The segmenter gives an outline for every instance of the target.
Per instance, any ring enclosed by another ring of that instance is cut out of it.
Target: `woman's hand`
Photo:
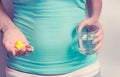
[[[30,45],[29,44],[27,40],[21,31],[16,27],[10,27],[5,29],[3,28],[4,29],[3,34],[3,44],[7,50],[7,51],[11,53],[15,56],[16,55],[24,55],[28,52],[26,51],[33,51],[33,47]],[[23,51],[23,50],[17,50],[19,49],[15,48],[15,44],[17,40],[18,42],[18,40],[23,42],[25,45],[25,47],[28,47],[25,49],[24,50],[24,52],[20,52]]]
[[[96,39],[92,42],[94,43],[97,43],[97,45],[94,49],[98,54],[100,51],[100,49],[102,45],[103,41],[102,40],[104,35],[103,34],[103,30],[101,25],[98,21],[97,19],[90,17],[92,18],[88,18],[83,21],[79,24],[77,28],[79,33],[80,33],[80,32],[85,25],[89,25],[87,26],[91,25],[95,25],[98,26],[99,30],[98,31],[95,35]]]
[[[102,27],[102,26],[99,22],[95,24],[99,27],[99,29],[98,31],[95,35],[96,39],[92,42],[94,43],[98,43],[96,47],[93,49],[98,52],[97,53],[101,52],[100,51],[100,49],[103,43],[103,39],[104,35]]]

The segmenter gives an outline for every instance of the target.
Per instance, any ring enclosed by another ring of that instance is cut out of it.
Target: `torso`
[[[23,32],[31,45],[33,45],[34,49],[35,49],[34,52],[25,56],[15,56],[9,55],[8,64],[11,67],[25,72],[29,72],[37,74],[60,74],[70,72],[81,68],[89,65],[93,63],[97,60],[97,56],[94,54],[90,56],[86,56],[79,53],[79,51],[73,50],[71,46],[72,42],[74,42],[73,39],[76,34],[76,33],[75,29],[81,21],[87,17],[86,14],[86,10],[85,5],[86,1],[84,0],[13,0],[14,10],[14,16],[13,21],[18,28]]]

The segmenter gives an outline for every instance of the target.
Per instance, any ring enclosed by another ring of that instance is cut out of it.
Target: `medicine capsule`
[[[25,44],[24,43],[20,41],[16,41],[15,46],[18,50],[19,50],[25,47]]]

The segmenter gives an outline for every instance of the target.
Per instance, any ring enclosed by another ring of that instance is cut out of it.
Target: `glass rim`
[[[94,34],[98,32],[99,28],[98,28],[95,30],[91,32],[78,32],[78,28],[77,30],[78,27],[76,27],[76,33],[78,34],[85,33],[83,34],[87,33],[90,34]]]

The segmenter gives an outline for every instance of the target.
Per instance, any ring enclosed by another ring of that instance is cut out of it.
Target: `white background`
[[[104,43],[102,48],[102,52],[100,54],[101,65],[102,71],[102,76],[105,77],[120,77],[120,0],[103,0],[103,9],[102,14],[100,20],[102,22],[104,33]]]

